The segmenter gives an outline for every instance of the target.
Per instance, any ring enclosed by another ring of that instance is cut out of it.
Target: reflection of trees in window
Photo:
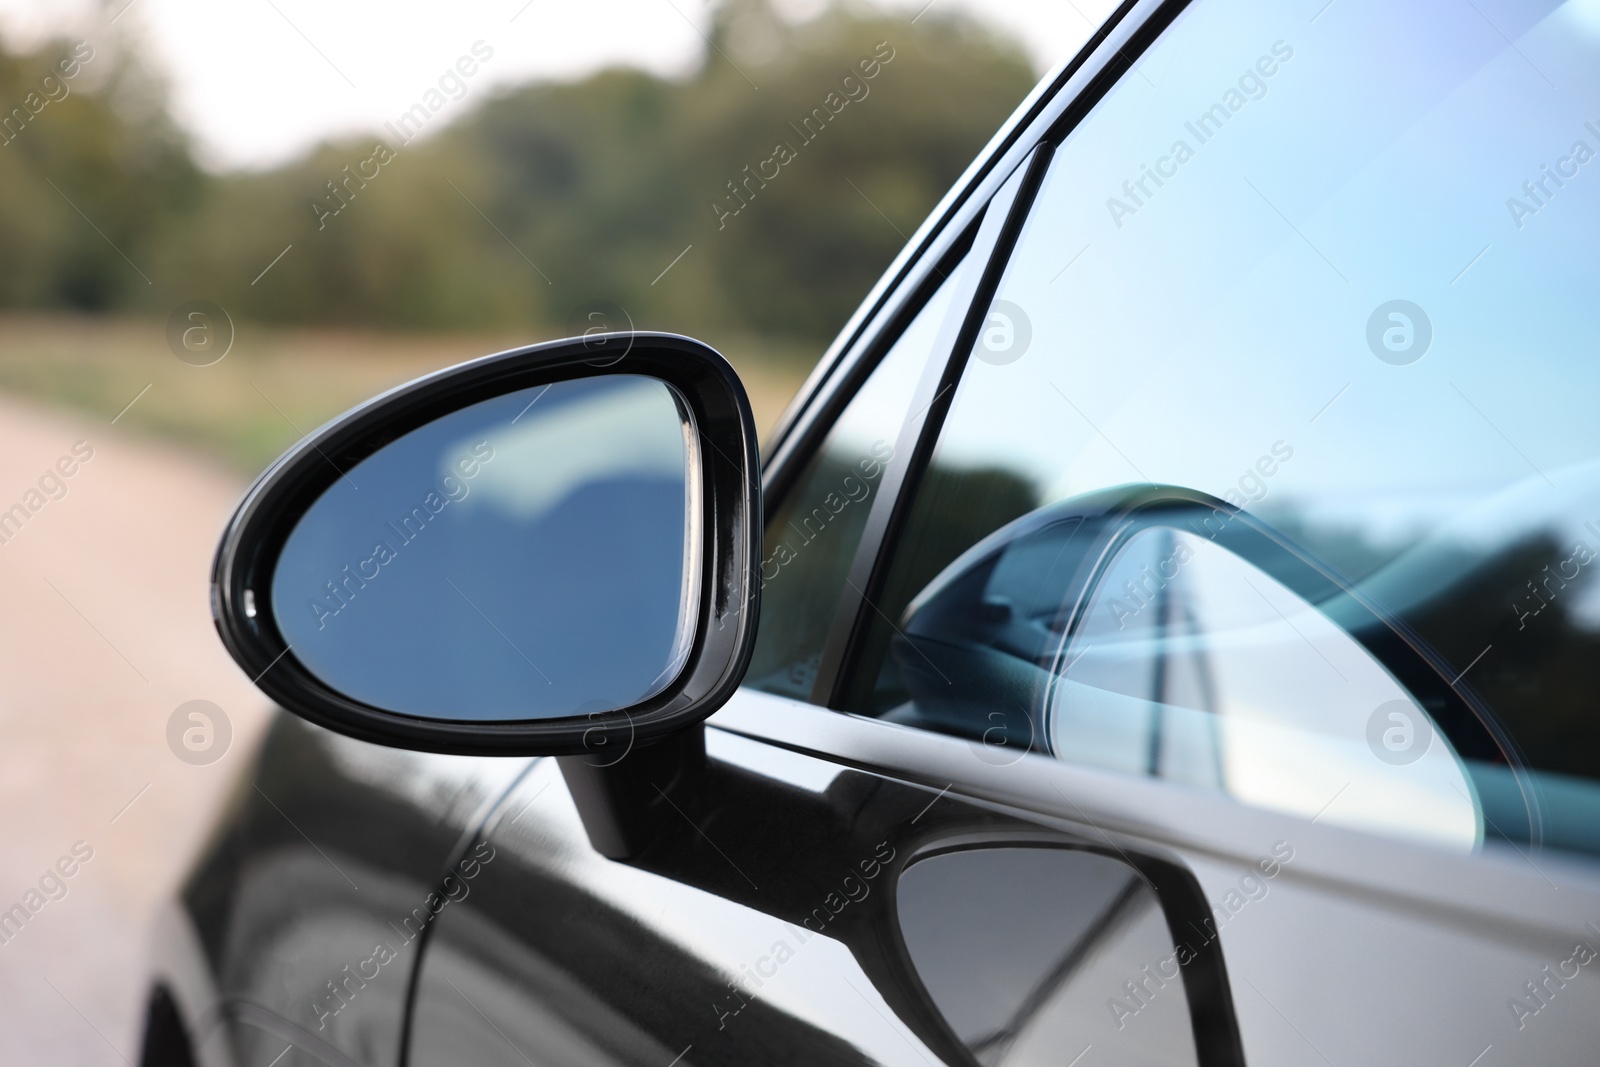
[[[1291,513],[1273,515],[1273,524],[1358,581],[1357,588],[1403,620],[1457,672],[1465,672],[1458,685],[1477,693],[1514,743],[1522,760],[1536,773],[1543,841],[1555,846],[1586,851],[1600,850],[1600,787],[1600,715],[1596,715],[1596,669],[1600,662],[1600,629],[1585,605],[1594,594],[1594,563],[1590,550],[1548,528],[1493,547],[1439,539],[1419,542],[1405,551],[1369,537],[1355,524],[1320,524]],[[1524,839],[1528,834],[1520,791],[1497,753],[1462,747],[1489,818],[1488,835]],[[1439,724],[1459,745],[1469,732],[1446,718]],[[1556,780],[1550,773],[1591,781]]]
[[[1367,529],[1355,522],[1331,522],[1312,519],[1292,502],[1279,502],[1276,506],[1250,510],[1273,528],[1337,570],[1341,575],[1354,581],[1360,581],[1394,558],[1405,545],[1374,540]]]
[[[814,460],[768,522],[762,557],[762,605],[760,633],[747,678],[754,687],[808,700],[829,627],[882,476],[866,477],[861,462],[876,463],[870,453],[829,449]]]
[[[1577,610],[1592,593],[1594,563],[1573,571],[1574,545],[1548,529],[1490,549],[1440,539],[1404,545],[1372,537],[1356,523],[1321,522],[1282,504],[1268,518],[1273,527],[1356,583],[1356,588],[1405,621],[1459,672],[1473,665],[1460,684],[1476,690],[1519,745],[1523,757],[1536,769],[1600,779],[1600,716],[1595,713],[1596,668],[1600,663],[1600,631]]]
[[[1543,532],[1508,545],[1462,569],[1458,578],[1406,612],[1408,622],[1452,663],[1462,668],[1489,648],[1463,682],[1479,692],[1522,749],[1523,756],[1536,769],[1600,779],[1600,715],[1596,715],[1596,669],[1600,664],[1600,632],[1574,612],[1591,582],[1592,570],[1584,567],[1573,579],[1551,583],[1537,614],[1520,615],[1517,606],[1530,600],[1529,582],[1542,579],[1572,555],[1572,544],[1559,542],[1553,532]]]
[[[888,650],[894,631],[887,620],[898,626],[911,599],[968,548],[987,535],[1041,505],[1040,494],[1033,482],[1013,471],[997,467],[962,468],[935,464],[927,470],[900,544],[892,547],[891,571],[875,604],[882,612],[872,611],[857,672],[844,706],[869,714],[880,714],[910,699],[908,690]]]

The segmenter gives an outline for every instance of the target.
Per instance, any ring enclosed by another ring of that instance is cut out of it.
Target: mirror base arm
[[[637,746],[617,762],[602,767],[595,764],[592,756],[557,756],[558,764],[593,847],[608,859],[626,860],[636,856],[648,846],[666,817],[673,813],[673,803],[683,808],[685,801],[668,799],[692,786],[705,767],[705,725],[696,724],[652,744]]]

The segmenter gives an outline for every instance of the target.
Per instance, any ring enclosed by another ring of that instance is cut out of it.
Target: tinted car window
[[[758,640],[746,682],[757,689],[809,700],[833,614],[884,470],[895,460],[894,445],[924,366],[950,302],[959,267],[939,286],[861,386],[785,498],[768,517],[762,564],[762,611]]]
[[[1447,791],[1465,792],[1484,821],[1483,834],[1600,850],[1600,722],[1590,705],[1600,676],[1600,423],[1587,410],[1600,382],[1600,24],[1592,4],[1281,4],[1236,0],[1191,5],[1059,147],[1004,277],[991,321],[964,373],[878,602],[946,682],[978,685],[952,672],[930,642],[980,649],[1050,675],[1045,685],[990,664],[992,702],[1017,712],[1001,736],[1066,758],[1166,777],[1162,763],[1062,728],[1076,678],[1070,656],[1100,692],[1144,700],[1143,709],[1198,707],[1229,730],[1236,706],[1221,676],[1253,692],[1258,721],[1322,734],[1327,751],[1428,775],[1447,824],[1460,816]],[[997,728],[985,717],[958,722],[928,712],[891,627],[877,623],[853,681],[849,707],[980,737]],[[1175,518],[1189,542],[1123,544],[1120,523],[1146,505],[1202,510]],[[1263,806],[1313,811],[1290,774],[1231,790]],[[1078,522],[1079,544],[1105,555],[1031,542],[1025,524]],[[1366,682],[1340,677],[1311,652],[1364,650]],[[1023,604],[984,594],[1015,542],[1009,588],[1030,590]],[[1126,680],[1143,671],[1191,671],[1190,680],[1130,694]],[[1110,626],[1124,659],[1113,671],[1092,625]],[[934,606],[931,590],[960,584],[958,570],[978,567],[963,593]],[[1276,548],[1255,555],[1224,523]],[[1288,624],[1332,626],[1322,637],[1296,638]],[[1333,814],[1355,800],[1332,789],[1322,801]],[[1206,773],[1238,787],[1226,760]],[[1297,687],[1283,666],[1305,661]]]

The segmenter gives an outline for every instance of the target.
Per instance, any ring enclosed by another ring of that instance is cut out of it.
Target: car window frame
[[[767,501],[775,501],[788,491],[858,387],[918,307],[934,268],[944,265],[959,242],[970,241],[956,295],[896,444],[896,455],[910,455],[907,463],[891,471],[875,500],[831,624],[810,703],[842,711],[845,687],[856,667],[894,547],[938,440],[948,407],[1019,235],[1029,216],[1054,149],[1122,78],[1134,71],[1134,62],[1193,0],[1127,0],[1095,32],[1076,55],[1043,80],[919,229],[818,366],[772,436],[762,479]]]
[[[1124,0],[1086,40],[1078,52],[1058,65],[1037,84],[918,227],[825,352],[771,432],[763,450],[763,488],[779,496],[806,462],[868,369],[856,377],[856,368],[869,350],[881,354],[907,320],[897,318],[915,298],[917,285],[926,281],[930,264],[942,263],[955,245],[972,234],[988,203],[1020,162],[1042,142],[1059,140],[1133,65],[1133,60],[1192,0]]]
[[[1052,155],[1050,144],[1036,144],[1009,173],[980,216],[973,245],[926,363],[895,444],[895,455],[908,458],[885,471],[878,495],[874,498],[826,639],[811,702],[827,707],[840,708],[844,686],[853,674],[870,620],[878,610],[876,601],[965,367],[968,354],[975,342]]]

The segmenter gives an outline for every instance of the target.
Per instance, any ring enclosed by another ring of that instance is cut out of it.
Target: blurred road
[[[212,547],[243,485],[224,467],[126,433],[104,421],[47,411],[16,399],[0,396],[0,540],[0,611],[0,901],[0,923],[14,905],[38,908],[16,932],[0,927],[0,1064],[109,1065],[136,1063],[148,921],[156,904],[178,883],[266,722],[267,703],[223,652],[209,620],[208,575]],[[192,699],[212,700],[229,716],[234,737],[221,759],[203,766],[181,761],[167,746],[167,723],[177,706]],[[16,530],[5,517],[17,505],[37,507]]]

